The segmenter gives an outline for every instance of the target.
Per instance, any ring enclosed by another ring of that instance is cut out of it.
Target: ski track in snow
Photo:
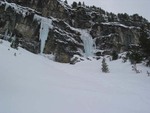
[[[136,74],[132,71],[130,63],[122,63],[122,60],[112,61],[111,62],[107,60],[108,66],[109,64],[110,73],[105,74],[101,72],[101,60],[92,59],[92,61],[85,60],[74,65],[58,63],[47,59],[40,55],[36,55],[25,50],[21,48],[17,50],[10,48],[10,43],[3,41],[3,44],[0,44],[0,113],[150,113],[150,77],[146,76],[146,71],[150,69],[145,67],[141,64],[137,65],[138,69],[142,70],[142,73]],[[16,56],[13,54],[16,53]]]

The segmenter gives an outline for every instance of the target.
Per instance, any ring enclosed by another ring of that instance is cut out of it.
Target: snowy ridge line
[[[69,5],[64,3],[64,1],[58,0],[57,0],[66,10],[70,9],[68,10],[72,10],[70,6]]]
[[[24,17],[30,14],[31,13],[35,13],[40,14],[40,12],[37,12],[37,11],[33,9],[28,7],[24,7],[20,5],[18,5],[14,3],[8,3],[7,1],[3,2],[5,1],[0,1],[0,6],[5,5],[5,12],[10,6],[16,13],[21,14],[22,14],[23,18]]]
[[[135,29],[140,29],[140,27],[131,26],[127,26],[118,22],[103,22],[100,24],[104,25],[108,25],[117,26],[125,28],[132,29],[137,28]]]

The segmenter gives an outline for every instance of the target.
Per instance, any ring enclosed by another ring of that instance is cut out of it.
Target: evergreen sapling
[[[107,73],[109,73],[108,65],[107,64],[105,58],[103,58],[102,63],[102,69],[101,67],[102,71],[102,72]]]

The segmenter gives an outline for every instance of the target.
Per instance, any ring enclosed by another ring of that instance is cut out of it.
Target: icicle
[[[7,38],[8,32],[8,28],[5,32],[4,37],[5,40],[9,39]]]
[[[49,31],[49,29],[52,29],[53,28],[52,21],[51,19],[43,17],[36,15],[34,15],[34,19],[40,22],[41,23],[40,30],[40,36],[39,37],[41,42],[40,51],[41,55],[43,53],[45,45],[45,43],[47,39]]]
[[[41,46],[40,50],[41,48],[41,55],[43,53],[45,45],[46,40],[47,40],[49,29],[49,27],[46,22],[42,20],[41,22],[40,33]]]
[[[6,5],[5,3],[5,12],[7,10],[9,6],[8,2],[5,1]]]

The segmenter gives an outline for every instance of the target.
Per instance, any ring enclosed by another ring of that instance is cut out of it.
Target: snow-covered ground
[[[122,60],[112,61],[111,62],[107,60],[109,66],[110,72],[106,74],[101,72],[101,59],[99,60],[92,59],[92,61],[88,60],[83,61],[74,65],[57,63],[46,58],[42,56],[33,54],[21,48],[17,50],[10,48],[10,43],[3,41],[3,44],[0,44],[0,113],[150,113],[150,77],[147,76],[146,71],[150,71],[150,68],[145,67],[141,64],[137,66],[139,70],[142,70],[142,73],[137,74],[132,70],[129,62],[125,63],[122,63]]]

